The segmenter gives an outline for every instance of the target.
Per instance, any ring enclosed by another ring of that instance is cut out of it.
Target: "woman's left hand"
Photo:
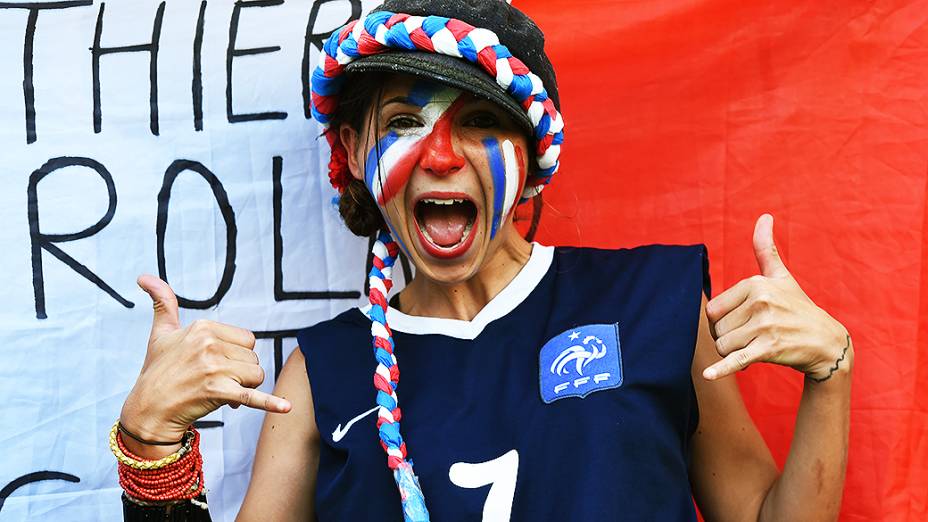
[[[724,358],[702,371],[705,379],[714,380],[744,369],[755,362],[768,362],[792,367],[816,381],[828,379],[838,370],[849,371],[852,357],[849,334],[844,326],[819,307],[805,294],[779,257],[773,238],[773,217],[766,213],[757,220],[753,237],[754,250],[761,274],[744,279],[708,302],[706,308],[718,352]]]

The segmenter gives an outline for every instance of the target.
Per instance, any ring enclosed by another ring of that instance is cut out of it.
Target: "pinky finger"
[[[743,370],[755,362],[761,360],[763,356],[763,352],[758,346],[757,341],[753,341],[741,349],[733,351],[721,360],[710,366],[703,371],[703,377],[710,381],[719,379]]]
[[[260,409],[273,413],[286,413],[290,411],[292,406],[288,400],[254,389],[241,386],[236,383],[232,383],[222,398],[232,404],[237,404],[247,406],[251,408]]]

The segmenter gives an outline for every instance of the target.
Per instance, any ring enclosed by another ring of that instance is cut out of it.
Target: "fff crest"
[[[618,324],[595,324],[580,326],[565,331],[551,339],[541,348],[539,357],[540,369],[540,390],[542,399],[546,404],[567,397],[577,396],[582,398],[593,392],[620,387],[623,379]]]

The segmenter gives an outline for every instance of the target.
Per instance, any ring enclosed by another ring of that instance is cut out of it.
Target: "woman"
[[[313,80],[313,109],[333,149],[329,177],[341,194],[340,211],[351,230],[362,236],[376,233],[369,308],[351,310],[299,333],[300,346],[284,365],[272,396],[253,389],[264,380],[249,331],[201,320],[181,329],[174,295],[164,282],[145,275],[138,282],[152,297],[155,311],[148,356],[110,439],[119,459],[127,520],[148,512],[193,520],[207,519],[196,434],[187,426],[225,403],[267,409],[251,480],[239,520],[327,519],[444,520],[694,520],[693,496],[707,520],[825,520],[837,517],[845,467],[852,346],[846,329],[805,296],[776,254],[769,215],[759,218],[753,242],[761,272],[706,302],[708,282],[705,247],[650,246],[627,250],[556,249],[526,242],[511,223],[516,204],[539,193],[557,169],[563,134],[555,79],[535,23],[502,1],[389,0],[375,13],[333,35]],[[734,380],[723,378],[758,361],[793,367],[807,375],[790,454],[781,474],[746,412]],[[391,266],[401,251],[416,267],[414,279],[387,306]],[[376,416],[379,440],[370,432]]]

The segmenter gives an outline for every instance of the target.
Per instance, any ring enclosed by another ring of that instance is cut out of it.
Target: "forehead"
[[[450,103],[462,95],[475,99],[471,94],[454,87],[435,81],[406,74],[392,74],[386,77],[383,90],[383,99],[388,100],[396,98],[405,98],[409,104],[422,107],[431,102],[441,101]]]

